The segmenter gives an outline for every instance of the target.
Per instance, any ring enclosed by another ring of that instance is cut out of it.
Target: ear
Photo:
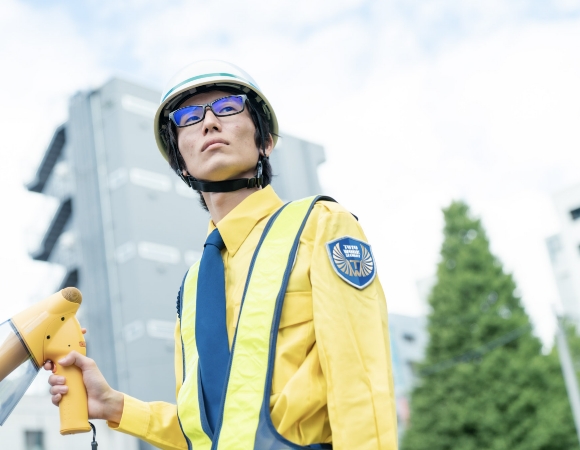
[[[264,151],[265,151],[265,156],[268,157],[270,156],[274,148],[274,146],[273,139],[271,134],[269,134],[268,137]]]

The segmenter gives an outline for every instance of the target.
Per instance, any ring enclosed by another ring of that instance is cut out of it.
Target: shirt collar
[[[259,221],[272,214],[284,204],[272,188],[270,184],[268,186],[252,194],[245,199],[231,211],[218,223],[217,227],[224,242],[229,254],[233,256]],[[212,220],[210,220],[208,228],[208,236],[216,227]]]

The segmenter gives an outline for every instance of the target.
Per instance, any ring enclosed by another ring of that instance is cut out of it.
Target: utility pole
[[[567,341],[564,324],[561,317],[556,314],[558,327],[557,328],[557,344],[559,356],[568,396],[572,411],[578,438],[580,444],[580,392],[576,375],[571,355]]]

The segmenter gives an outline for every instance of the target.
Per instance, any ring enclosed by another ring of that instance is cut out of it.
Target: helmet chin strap
[[[262,175],[263,166],[262,159],[267,157],[260,154],[257,165],[257,172],[255,177],[251,178],[246,178],[218,181],[202,181],[197,179],[190,175],[183,175],[182,170],[178,167],[177,173],[184,182],[190,187],[195,190],[203,192],[231,192],[246,188],[248,189],[258,187],[263,187],[263,173]]]

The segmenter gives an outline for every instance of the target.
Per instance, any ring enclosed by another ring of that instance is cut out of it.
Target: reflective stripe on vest
[[[334,201],[327,197],[311,197],[286,204],[270,218],[260,239],[251,262],[233,342],[225,393],[219,420],[213,437],[207,425],[198,377],[198,357],[195,339],[195,318],[198,264],[194,264],[187,275],[182,289],[181,308],[181,333],[184,370],[184,381],[177,400],[179,420],[190,450],[243,450],[319,448],[331,448],[330,446],[302,447],[288,441],[276,432],[271,421],[269,405],[277,335],[285,292],[296,255],[301,233],[314,204],[321,199]]]
[[[212,444],[210,439],[202,427],[201,412],[197,402],[200,395],[198,380],[198,355],[196,346],[195,329],[196,295],[199,266],[199,260],[190,269],[184,281],[181,291],[181,317],[180,321],[183,364],[183,384],[179,392],[177,400],[178,418],[188,444],[188,450],[209,450]],[[184,308],[184,300],[188,302]],[[205,428],[209,429],[206,424]]]

